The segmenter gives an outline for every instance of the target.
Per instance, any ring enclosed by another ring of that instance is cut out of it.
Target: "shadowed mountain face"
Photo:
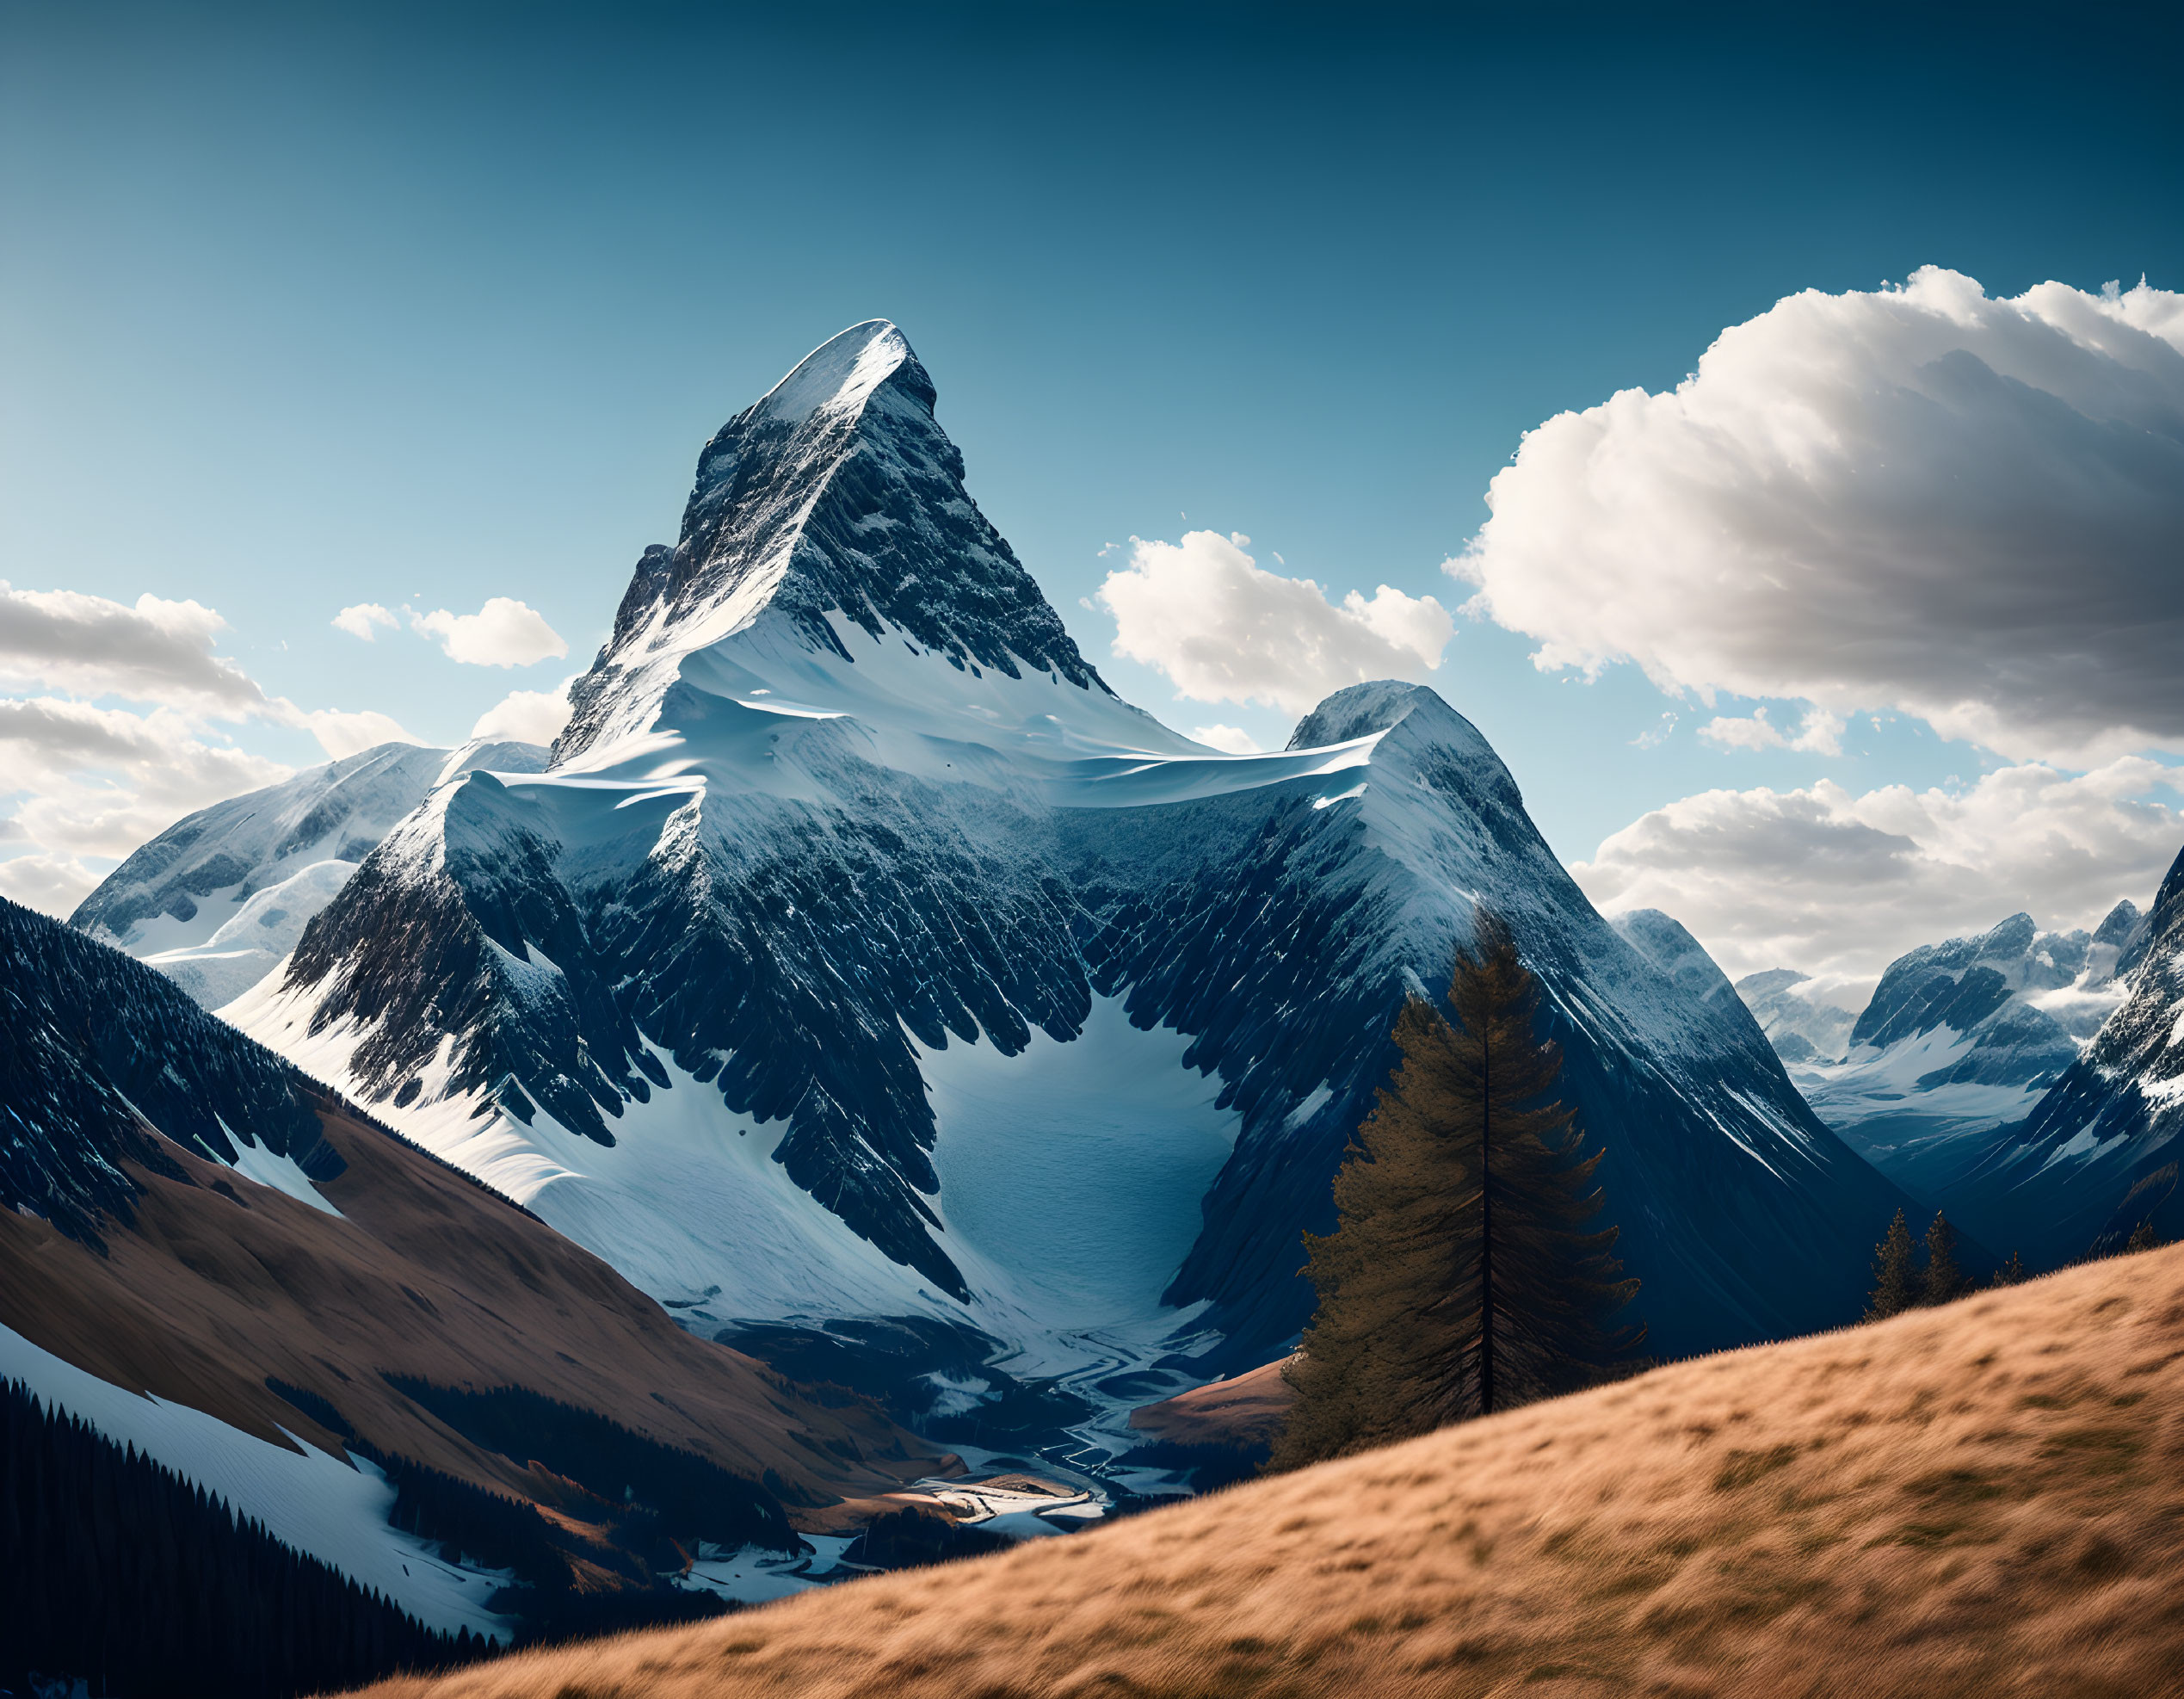
[[[174,1146],[233,1165],[241,1157],[234,1129],[243,1129],[272,1157],[317,1178],[334,1178],[342,1164],[324,1142],[308,1081],[145,970],[34,912],[0,899],[0,1107],[9,1136],[0,1150],[0,1209],[49,1221],[65,1236],[100,1251],[113,1224],[130,1225],[145,1172],[179,1178]]]
[[[549,1595],[654,1593],[682,1500],[706,1501],[716,1542],[793,1544],[787,1514],[929,1473],[940,1461],[861,1401],[835,1396],[824,1406],[748,1358],[686,1332],[607,1265],[475,1180],[377,1126],[135,961],[26,908],[0,904],[0,1373],[225,1497],[282,1540],[392,1597],[437,1630],[499,1633]],[[649,1467],[679,1502],[632,1507],[621,1495]],[[512,1567],[521,1597],[494,1601]],[[417,1531],[452,1544],[442,1563]]]
[[[1473,727],[1427,689],[1363,683],[1322,703],[1281,752],[1235,757],[1190,743],[1108,692],[965,489],[926,374],[893,325],[845,331],[708,444],[677,544],[645,553],[546,774],[475,772],[440,789],[385,840],[304,935],[287,969],[227,1011],[250,1030],[507,1190],[699,1323],[907,1315],[970,1323],[1015,1353],[1015,1373],[1070,1377],[1091,1404],[1175,1391],[1197,1364],[1264,1359],[1305,1316],[1299,1232],[1328,1224],[1330,1177],[1394,1059],[1388,1031],[1404,997],[1441,991],[1479,901],[1505,911],[1546,992],[1544,1018],[1566,1047],[1566,1088],[1611,1154],[1601,1173],[1657,1345],[1686,1351],[1830,1324],[1856,1313],[1871,1243],[1903,1198],[1816,1121],[1718,974],[1626,941],[1596,915],[1532,827],[1512,777]]]

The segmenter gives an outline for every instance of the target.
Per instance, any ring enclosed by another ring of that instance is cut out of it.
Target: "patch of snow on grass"
[[[220,1124],[238,1154],[230,1169],[252,1183],[280,1192],[325,1214],[340,1218],[342,1212],[320,1193],[292,1157],[280,1154],[238,1133],[221,1121]]]

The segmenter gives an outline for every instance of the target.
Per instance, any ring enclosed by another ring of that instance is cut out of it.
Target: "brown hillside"
[[[371,1690],[418,1699],[669,1699],[762,1695],[826,1699],[1065,1695],[1567,1695],[2146,1696],[2184,1689],[2184,1247],[2097,1264],[1879,1325],[1670,1367],[1633,1381],[966,1566],[880,1577],[691,1629],[632,1636]]]
[[[1129,1424],[1151,1439],[1186,1445],[1270,1446],[1280,1432],[1295,1394],[1282,1374],[1283,1363],[1278,1361],[1225,1380],[1199,1387],[1163,1401],[1132,1411]]]
[[[265,1387],[268,1376],[319,1394],[372,1443],[485,1486],[527,1494],[531,1485],[516,1464],[472,1445],[392,1389],[386,1373],[481,1389],[512,1384],[590,1410],[756,1480],[770,1475],[787,1503],[821,1505],[939,1470],[941,1460],[858,1399],[809,1397],[751,1359],[687,1333],[604,1263],[460,1174],[330,1103],[320,1111],[324,1133],[348,1167],[319,1189],[347,1218],[337,1220],[168,1145],[188,1183],[134,1170],[144,1193],[133,1228],[109,1224],[104,1257],[34,1217],[0,1212],[0,1322],[102,1379],[196,1407],[277,1443],[282,1426],[330,1450],[341,1442]]]

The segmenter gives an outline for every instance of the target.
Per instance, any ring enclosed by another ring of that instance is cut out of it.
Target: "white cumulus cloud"
[[[1240,728],[1220,723],[1194,728],[1189,735],[1194,741],[1231,754],[1249,754],[1260,752],[1260,746],[1249,733]]]
[[[1731,976],[1784,966],[1867,991],[1889,961],[1915,946],[1986,929],[2021,909],[2045,928],[2090,927],[2125,897],[2145,907],[2184,841],[2184,815],[2155,794],[2176,789],[2184,774],[2138,757],[2124,757],[2077,776],[2035,763],[1999,769],[1963,789],[1884,788],[1857,795],[1826,780],[1805,790],[1711,790],[1651,812],[1602,842],[1593,858],[1570,870],[1603,911],[1657,907],[1681,919]]]
[[[397,615],[384,606],[375,603],[361,603],[343,607],[330,621],[334,627],[366,642],[374,641],[375,627],[394,628],[399,622]]]
[[[216,723],[247,721],[310,730],[333,757],[409,735],[386,714],[305,709],[268,693],[233,660],[213,652],[227,621],[201,603],[143,595],[132,605],[78,592],[22,590],[0,583],[0,893],[64,915],[95,886],[107,867],[190,811],[288,776],[290,767],[238,746]]]
[[[1972,278],[1928,267],[1899,288],[1832,295],[1808,290],[1721,334],[1689,379],[1664,394],[1632,390],[1536,428],[1491,485],[1490,520],[1448,571],[1478,586],[1469,609],[1538,639],[1537,664],[1589,670],[1628,658],[1669,691],[1805,701],[1834,715],[1885,707],[2010,757],[2084,766],[2134,749],[2184,744],[2184,296],[2145,286],[2091,293],[2050,281],[2011,300],[1990,299]]]
[[[133,606],[71,590],[21,590],[0,580],[0,689],[56,690],[80,697],[120,696],[230,719],[268,711],[269,699],[234,661],[213,653],[214,641],[227,623],[219,614],[192,601],[170,601],[145,593]]]
[[[377,710],[346,711],[327,709],[312,711],[304,716],[304,722],[331,758],[337,760],[380,744],[392,742],[412,743],[419,742],[392,717]]]
[[[572,713],[567,689],[576,681],[573,677],[552,691],[514,691],[485,712],[472,726],[469,738],[474,741],[516,741],[550,745],[565,726]]]
[[[488,597],[477,615],[456,615],[445,609],[410,615],[413,629],[438,641],[447,657],[463,664],[509,668],[530,665],[546,658],[565,657],[569,646],[539,612],[520,600],[503,596]]]
[[[1096,596],[1117,622],[1114,652],[1163,671],[1187,700],[1262,704],[1300,714],[1336,690],[1367,679],[1413,676],[1436,667],[1455,629],[1449,612],[1433,596],[1416,598],[1383,584],[1369,599],[1354,590],[1336,604],[1312,580],[1268,572],[1244,552],[1247,536],[1189,531],[1176,543],[1132,538],[1129,565],[1107,575]]]
[[[205,734],[200,723],[173,707],[139,713],[52,696],[0,699],[0,782],[20,799],[0,839],[28,850],[0,863],[0,891],[32,905],[65,914],[102,876],[89,863],[120,858],[184,814],[223,798],[276,782],[293,769]]]

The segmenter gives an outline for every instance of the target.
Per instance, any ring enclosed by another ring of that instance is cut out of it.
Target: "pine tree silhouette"
[[[1584,1157],[1571,1111],[1552,1097],[1561,1065],[1558,1047],[1533,1036],[1538,988],[1499,917],[1480,911],[1472,950],[1457,955],[1448,998],[1453,1024],[1422,998],[1406,1004],[1393,1029],[1401,1062],[1350,1147],[1333,1187],[1339,1225],[1332,1235],[1305,1234],[1308,1272],[1320,1301],[1300,1353],[1284,1370],[1298,1397],[1268,1467],[1279,1470],[1365,1449],[1610,1377],[1634,1367],[1644,1328],[1614,1322],[1638,1288],[1612,1253],[1619,1229],[1586,1230],[1604,1206],[1595,1177],[1605,1151]]]
[[[1899,1208],[1876,1251],[1873,1270],[1875,1279],[1865,1319],[1870,1320],[1886,1319],[1915,1306],[1919,1290],[1913,1264],[1913,1244],[1903,1212]]]
[[[1954,1256],[1956,1233],[1939,1210],[1925,1235],[1927,1257],[1920,1301],[1928,1306],[1945,1304],[1961,1294],[1966,1283]]]
[[[2028,1277],[2020,1253],[2014,1250],[2008,1262],[1993,1276],[1990,1284],[1995,1288],[2021,1283]]]

